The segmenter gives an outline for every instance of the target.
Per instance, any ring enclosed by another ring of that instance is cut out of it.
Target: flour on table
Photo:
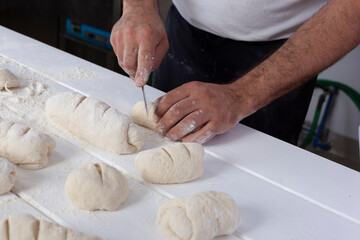
[[[199,177],[203,174],[203,164],[204,150],[202,145],[197,143],[176,143],[144,151],[138,153],[135,159],[135,164],[141,171],[142,178],[147,181],[152,183],[163,184],[181,183],[193,180]]]
[[[6,159],[0,157],[0,195],[1,195],[10,191],[13,186],[15,182],[15,178],[16,174],[15,165],[14,165],[6,160]]]
[[[73,171],[67,178],[65,186],[65,191],[66,195],[73,205],[78,208],[84,210],[114,210],[129,197],[129,188],[127,179],[117,170],[104,163],[88,163],[83,166]]]
[[[217,236],[232,234],[240,224],[240,216],[234,200],[227,193],[212,191],[204,191],[191,196],[181,197],[172,199],[162,205],[158,211],[157,224],[166,239],[189,240],[210,240]]]

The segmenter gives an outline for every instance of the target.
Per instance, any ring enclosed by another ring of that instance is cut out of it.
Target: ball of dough
[[[156,132],[157,124],[154,122],[153,117],[156,106],[155,103],[151,102],[147,102],[148,112],[148,114],[146,114],[145,104],[142,100],[134,105],[131,111],[131,118],[133,122],[137,124],[145,127],[150,129]]]
[[[3,158],[0,158],[0,195],[6,193],[10,191],[13,186],[15,182],[16,171],[15,170],[15,165],[14,165]]]
[[[233,233],[240,224],[240,216],[234,200],[228,195],[226,193],[213,191],[204,191],[191,196],[175,198],[163,204],[158,211],[157,224],[166,239],[189,240],[209,240],[214,238],[214,237]]]
[[[27,239],[48,240],[102,240],[98,237],[88,236],[83,234],[61,226],[57,224],[42,220],[38,220],[32,216],[28,214],[16,214],[11,216],[7,219],[0,222],[0,240],[23,240]]]
[[[96,147],[103,150],[118,154],[125,154],[132,153],[142,148],[142,141],[137,126],[133,123],[130,118],[116,109],[111,107],[105,103],[92,97],[86,97],[78,93],[72,92],[63,92],[49,98],[46,102],[46,115],[55,123],[68,131],[75,136]]]
[[[20,86],[20,82],[16,76],[10,71],[9,70],[4,68],[0,68],[0,90],[4,89],[5,87],[9,88],[16,87]]]
[[[27,126],[22,124],[4,120],[0,118],[0,157],[3,157],[10,161],[10,162],[23,168],[32,170],[39,169],[47,165],[48,161],[48,156],[52,153],[55,148],[56,144],[54,140],[49,136]]]
[[[129,192],[128,181],[118,170],[103,163],[87,163],[82,167],[74,170],[68,177],[65,186],[65,192],[68,198],[75,207],[84,210],[114,210],[128,198]]]
[[[176,143],[164,146],[154,149],[143,151],[137,154],[135,161],[136,166],[141,170],[141,174],[143,179],[151,183],[164,184],[181,183],[193,180],[199,177],[203,174],[203,164],[204,150],[202,145],[197,143]]]

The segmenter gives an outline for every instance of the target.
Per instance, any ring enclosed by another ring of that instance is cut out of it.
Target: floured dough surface
[[[84,210],[114,210],[129,197],[129,192],[128,181],[118,170],[104,163],[88,163],[80,168],[74,170],[68,177],[65,186],[65,191],[66,195],[73,205],[78,208]]]
[[[232,234],[240,224],[240,216],[234,200],[226,193],[214,191],[204,191],[191,196],[175,198],[163,204],[158,211],[157,224],[166,239],[177,240],[210,240],[217,236]]]
[[[0,68],[0,90],[2,90],[5,88],[11,88],[20,86],[20,82],[18,79],[12,72],[5,68]]]
[[[133,122],[137,124],[145,127],[150,129],[156,132],[157,124],[154,122],[153,117],[156,106],[154,102],[147,102],[148,112],[148,116],[146,113],[145,105],[143,101],[140,101],[134,105],[131,111],[131,118]]]
[[[204,150],[202,145],[197,143],[176,143],[164,146],[157,148],[144,151],[138,153],[135,159],[135,164],[141,171],[142,178],[147,181],[152,183],[163,184],[181,183],[193,180],[199,177],[203,174],[203,164]]]
[[[132,153],[142,148],[142,141],[136,125],[132,123],[130,118],[116,109],[111,107],[103,102],[91,97],[86,97],[78,93],[72,92],[63,92],[49,98],[46,103],[46,113],[49,119],[69,132],[84,141],[102,150],[118,154],[125,154]]]
[[[3,158],[0,158],[0,195],[6,193],[10,191],[13,186],[15,182],[15,178],[16,174],[15,165],[14,165]]]
[[[21,167],[32,170],[39,169],[47,165],[48,161],[48,156],[52,153],[55,148],[56,144],[54,140],[49,136],[34,129],[30,128],[26,125],[5,120],[0,118],[0,156],[5,158],[12,163]]]
[[[28,214],[16,214],[11,216],[7,220],[0,221],[0,239],[3,240],[76,240],[102,240],[98,237],[87,236],[81,233],[63,227],[57,224],[37,219]]]

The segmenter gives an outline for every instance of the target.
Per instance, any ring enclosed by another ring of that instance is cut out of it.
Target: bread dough
[[[0,195],[6,193],[10,191],[13,186],[15,182],[16,171],[15,170],[15,165],[14,165],[6,160],[6,159],[0,157]]]
[[[179,240],[209,240],[221,235],[232,234],[236,229],[240,223],[240,216],[234,200],[228,195],[226,193],[213,191],[204,191],[191,196],[183,197],[173,199],[163,204],[158,211],[157,224],[166,239]]]
[[[7,88],[17,87],[20,86],[20,82],[16,76],[10,71],[9,70],[4,68],[0,68],[0,90],[2,90],[6,87]]]
[[[84,210],[114,210],[128,198],[129,192],[128,181],[118,170],[103,163],[88,163],[80,168],[74,170],[68,177],[65,186],[65,192],[68,198],[75,207]]]
[[[0,157],[4,157],[12,163],[24,168],[33,170],[35,169],[39,169],[47,165],[48,161],[48,156],[52,153],[55,148],[56,144],[54,140],[49,136],[27,126],[22,124],[18,123],[11,122],[0,118]]]
[[[121,113],[117,110],[98,100],[91,97],[86,97],[78,93],[72,92],[64,92],[51,97],[46,102],[46,115],[57,124],[66,129],[72,134],[100,149],[118,154],[126,154],[134,152],[138,150],[142,147],[142,141],[138,132],[138,128],[131,121],[129,117]]]
[[[102,240],[98,237],[87,236],[81,233],[63,227],[57,224],[49,222],[42,220],[37,220],[32,216],[28,214],[16,214],[11,216],[6,220],[0,221],[0,239],[3,240]]]
[[[148,112],[148,116],[146,113],[145,105],[143,101],[140,101],[134,105],[131,111],[131,118],[133,122],[137,124],[145,127],[150,129],[156,132],[157,124],[154,122],[153,117],[156,106],[155,103],[151,102],[147,102]]]
[[[154,149],[143,151],[138,154],[135,159],[135,164],[141,171],[142,178],[147,181],[152,183],[163,184],[181,183],[193,180],[199,177],[203,174],[203,164],[204,150],[202,145],[197,143],[176,143],[164,146]]]

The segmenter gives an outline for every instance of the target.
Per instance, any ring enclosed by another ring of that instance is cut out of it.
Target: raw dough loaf
[[[157,224],[166,239],[179,240],[209,240],[221,235],[232,234],[236,229],[240,223],[240,216],[234,200],[228,195],[222,192],[210,191],[204,191],[191,196],[183,197],[173,199],[163,204],[158,211]]]
[[[20,86],[20,82],[16,76],[10,71],[9,70],[4,68],[0,68],[0,90],[2,90],[6,87],[9,88],[16,87]]]
[[[84,210],[114,210],[128,198],[129,192],[128,181],[119,171],[114,168],[102,163],[87,163],[82,167],[74,170],[68,177],[65,186],[65,192],[68,198],[75,207]]]
[[[15,169],[15,165],[14,165],[3,158],[0,158],[0,195],[6,193],[10,191],[14,184],[15,180],[16,173]]]
[[[49,136],[38,131],[30,128],[22,124],[8,121],[4,120],[0,118],[0,156],[5,158],[14,164],[24,168],[33,170],[43,168],[48,162],[48,156],[52,153],[55,148],[56,144],[54,140]]]
[[[156,131],[157,125],[154,121],[153,118],[154,112],[156,107],[154,102],[147,102],[148,112],[148,116],[146,113],[145,105],[143,101],[140,101],[134,105],[131,111],[131,119],[137,124],[145,127],[150,129],[154,131]]]
[[[142,178],[147,181],[152,183],[163,184],[181,183],[193,180],[199,177],[203,174],[203,164],[204,150],[202,145],[197,143],[176,143],[164,146],[154,149],[143,151],[138,154],[135,159],[135,164],[141,171]]]
[[[94,146],[106,151],[118,154],[125,154],[134,152],[138,150],[142,147],[142,141],[138,132],[138,128],[131,121],[129,117],[121,113],[117,110],[98,100],[90,97],[86,97],[78,93],[72,92],[64,92],[51,97],[46,102],[46,115],[57,124],[66,129],[72,134]]]
[[[30,215],[26,214],[17,214],[10,216],[8,220],[0,221],[0,239],[3,240],[102,240],[98,237],[87,236],[81,233],[63,227],[54,223],[49,222],[42,220],[38,220]]]

